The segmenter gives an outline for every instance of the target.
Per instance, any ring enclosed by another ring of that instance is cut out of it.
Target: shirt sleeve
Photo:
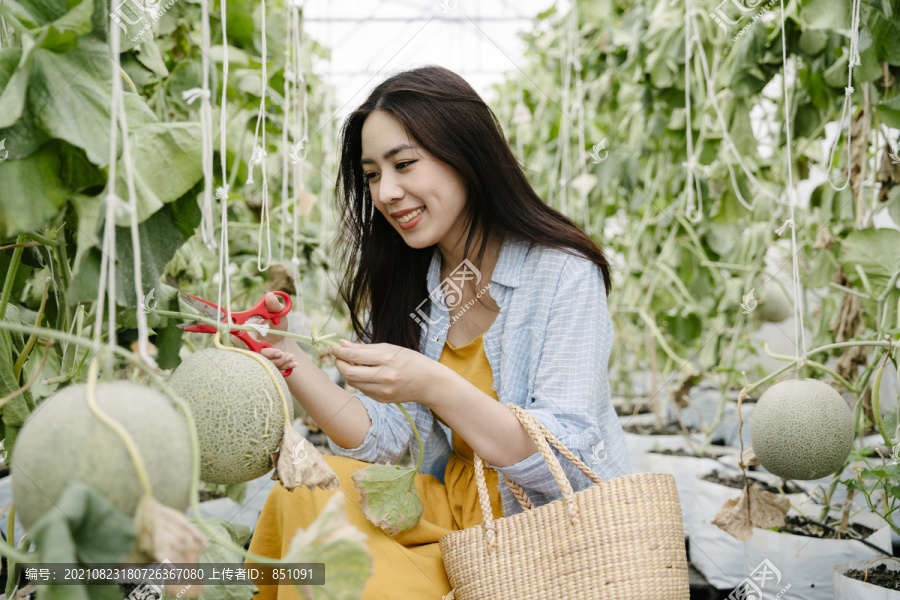
[[[348,457],[376,464],[395,464],[401,459],[414,435],[412,427],[397,406],[376,401],[358,390],[355,396],[360,399],[367,411],[372,423],[362,443],[355,448],[344,448],[326,436],[328,446],[335,455]],[[416,402],[402,404],[415,422],[419,408]]]
[[[376,464],[396,464],[402,457],[414,435],[412,426],[396,405],[378,402],[359,390],[354,394],[364,405],[372,423],[362,443],[354,448],[343,448],[326,435],[327,445],[335,455],[347,457]],[[415,422],[419,407],[418,403],[404,403],[404,407]],[[361,343],[371,343],[371,324],[368,324],[361,338]],[[339,412],[335,418],[340,418]]]
[[[611,329],[603,278],[599,266],[589,260],[572,258],[564,265],[550,312],[534,380],[534,389],[524,408],[546,426],[564,445],[590,467],[594,462],[592,453],[603,449],[600,419],[610,415],[607,374]],[[490,466],[528,490],[533,490],[548,497],[559,498],[562,494],[540,453],[536,452],[518,463],[503,467]],[[552,449],[576,492],[593,485],[576,466],[562,456],[556,449]],[[624,452],[622,457],[608,458],[624,465]]]

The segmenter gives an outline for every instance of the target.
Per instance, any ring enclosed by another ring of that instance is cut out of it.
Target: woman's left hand
[[[427,391],[435,382],[436,369],[440,364],[413,350],[399,346],[385,343],[371,344],[352,343],[342,339],[342,345],[330,347],[330,352],[336,359],[336,366],[349,385],[361,391],[372,399],[384,403],[427,402]]]

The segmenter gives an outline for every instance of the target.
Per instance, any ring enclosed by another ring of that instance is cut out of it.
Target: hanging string
[[[290,176],[288,152],[290,120],[292,110],[291,106],[292,96],[291,91],[292,83],[290,73],[292,41],[291,8],[288,4],[285,22],[284,53],[284,84],[283,88],[284,98],[282,109],[283,118],[281,146],[282,150],[281,195],[279,233],[279,260],[284,263],[286,252],[285,227],[290,215],[287,210],[288,202],[288,184]]]
[[[853,0],[850,34],[850,46],[848,60],[848,84],[845,88],[845,92],[839,124],[839,128],[831,147],[828,162],[828,167],[826,178],[830,186],[836,191],[843,191],[850,183],[851,172],[852,121],[851,114],[852,101],[851,97],[854,90],[852,84],[854,67],[861,64],[858,50],[861,0]],[[835,149],[843,131],[845,118],[848,122],[846,127],[847,135],[846,147],[847,151],[847,177],[842,187],[837,187],[832,183],[831,174]]]
[[[271,231],[269,226],[267,162],[265,123],[266,125],[265,104],[268,86],[267,69],[267,38],[266,5],[265,0],[261,4],[261,62],[262,66],[261,83],[261,96],[254,137],[253,150],[250,161],[247,184],[253,184],[253,169],[256,162],[261,163],[262,189],[261,210],[257,262],[257,267],[260,272],[268,269],[271,258]],[[266,235],[267,256],[265,268],[262,265],[262,255],[263,233],[264,228]]]
[[[115,58],[111,61],[112,79],[112,98],[110,112],[109,146],[110,150],[105,203],[104,231],[101,246],[101,263],[93,335],[94,347],[98,352],[101,347],[104,300],[104,295],[108,294],[109,311],[107,324],[108,334],[108,342],[111,347],[117,345],[115,306],[115,277],[110,275],[110,270],[115,266],[115,210],[119,200],[116,195],[118,128],[117,124],[119,105],[116,96],[122,94],[118,61],[120,41],[120,30],[110,14],[110,53]],[[110,371],[111,363],[107,358],[105,371],[107,376],[111,375]]]
[[[227,28],[226,16],[227,12],[226,6],[227,0],[220,0],[220,18],[222,30],[223,62],[222,92],[220,106],[220,165],[223,185],[216,190],[216,198],[220,200],[221,206],[221,217],[218,280],[217,305],[225,307],[226,315],[226,323],[218,325],[220,332],[224,326],[226,332],[232,323],[231,316],[230,274],[226,266],[228,262],[229,246],[227,221],[229,181],[227,168],[226,109],[229,66]],[[223,305],[223,285],[225,294]]]
[[[690,77],[692,64],[692,51],[691,16],[693,7],[692,0],[686,0],[685,9],[685,96],[686,110],[687,161],[681,164],[687,168],[685,191],[686,195],[686,203],[685,216],[687,220],[694,224],[699,223],[703,216],[702,193],[698,176],[696,172],[698,162],[694,156],[691,107],[691,81]],[[698,204],[695,208],[694,191],[694,185],[696,185],[697,200]]]
[[[209,0],[201,0],[201,23],[202,35],[201,74],[202,88],[199,96],[201,101],[200,108],[200,115],[202,146],[202,165],[204,184],[201,206],[202,213],[200,226],[201,238],[207,249],[211,251],[216,248],[214,233],[212,195],[212,187],[214,182],[213,169],[213,146],[211,96],[209,84],[210,75],[209,60],[211,41],[209,14]],[[188,100],[189,105],[194,100]]]
[[[798,359],[806,356],[807,348],[804,323],[803,300],[803,293],[799,276],[799,268],[794,209],[796,204],[796,199],[792,171],[792,131],[790,115],[791,104],[788,95],[787,81],[788,77],[788,65],[786,53],[786,43],[784,9],[784,0],[780,0],[781,10],[782,59],[783,63],[782,75],[784,122],[786,134],[786,154],[788,178],[788,202],[790,210],[790,220],[783,226],[789,226],[791,230],[792,276],[795,318],[795,339],[800,342],[796,355]],[[777,285],[773,281],[772,285]]]

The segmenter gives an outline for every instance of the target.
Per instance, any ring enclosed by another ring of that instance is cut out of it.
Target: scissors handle
[[[243,325],[250,317],[259,317],[263,319],[270,319],[276,325],[280,323],[280,318],[286,315],[290,312],[292,305],[290,295],[281,291],[276,291],[275,294],[284,300],[285,306],[277,312],[271,312],[266,309],[266,299],[265,294],[255,306],[250,309],[232,314],[232,320],[235,324],[239,324]]]

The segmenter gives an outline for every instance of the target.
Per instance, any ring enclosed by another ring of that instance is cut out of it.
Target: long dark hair
[[[601,266],[607,296],[611,288],[609,264],[601,248],[571,220],[545,204],[534,191],[506,141],[496,116],[466,81],[451,70],[436,66],[428,66],[398,73],[377,86],[362,105],[347,117],[342,128],[340,167],[334,198],[341,208],[341,225],[338,237],[340,259],[344,269],[339,291],[349,308],[353,330],[360,339],[367,328],[371,329],[370,343],[387,343],[418,350],[421,328],[410,315],[428,295],[426,277],[435,247],[416,249],[409,247],[399,234],[375,208],[361,164],[361,131],[365,120],[374,110],[384,111],[399,121],[417,144],[458,172],[466,184],[466,224],[469,228],[463,255],[467,256],[478,231],[483,232],[477,260],[473,261],[478,267],[492,234],[510,234],[573,254],[578,254]],[[361,316],[365,308],[370,310],[365,322]]]

